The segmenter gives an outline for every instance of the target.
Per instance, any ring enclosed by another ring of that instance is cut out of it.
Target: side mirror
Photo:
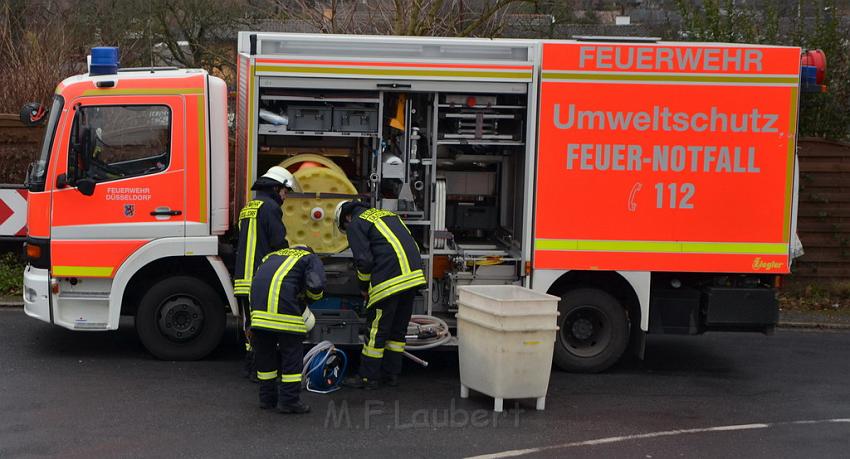
[[[21,109],[19,116],[20,120],[25,126],[30,127],[37,126],[44,123],[47,118],[48,110],[44,105],[36,102],[31,102],[24,105]]]
[[[86,177],[76,180],[77,190],[82,194],[86,196],[92,196],[95,189],[96,183],[93,178]]]

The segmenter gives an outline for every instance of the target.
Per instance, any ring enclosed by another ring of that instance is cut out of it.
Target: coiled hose
[[[452,335],[446,322],[439,318],[427,315],[413,315],[410,320],[406,336],[406,349],[415,351],[435,348],[444,344],[450,340]],[[343,359],[342,371],[338,378],[337,383],[344,377],[348,364],[346,353],[336,349],[331,341],[326,340],[317,344],[306,353],[303,359],[302,379],[308,391],[319,393],[329,393],[339,389],[338,383],[333,385],[326,389],[311,388],[310,381],[315,372],[322,372],[327,359],[335,352]],[[427,362],[405,351],[405,356],[422,365],[427,366]]]
[[[340,388],[338,384],[344,378],[348,365],[348,359],[346,354],[342,350],[337,350],[331,341],[326,340],[317,344],[307,352],[303,358],[302,380],[307,390],[312,392],[325,394],[336,391]],[[318,373],[322,372],[327,361],[334,354],[343,360],[341,370],[334,380],[332,385],[328,385],[328,389],[320,389],[311,387],[311,377]]]
[[[431,349],[443,345],[451,339],[451,335],[447,323],[443,320],[437,317],[426,315],[413,315],[410,320],[406,337],[406,349],[411,350],[422,350]]]

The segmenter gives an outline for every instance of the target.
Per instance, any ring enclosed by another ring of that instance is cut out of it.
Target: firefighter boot
[[[386,385],[390,387],[397,387],[399,384],[398,379],[398,375],[394,374],[390,374],[384,373],[381,378],[381,382]]]
[[[345,378],[342,383],[342,386],[351,388],[371,390],[379,389],[379,382],[376,380],[371,380],[362,377],[358,375],[353,375]]]
[[[274,380],[264,380],[259,382],[259,396],[260,408],[266,410],[275,408],[278,403],[278,394],[277,381],[273,379]]]
[[[260,381],[257,377],[255,363],[255,355],[253,351],[246,351],[243,361],[243,366],[242,375],[247,378],[252,382],[256,383]]]
[[[295,388],[291,387],[294,384],[282,384],[278,385],[278,396],[277,411],[284,414],[304,414],[310,412],[310,407],[302,402],[297,394],[300,389],[300,381]]]
[[[296,401],[296,402],[288,404],[279,404],[277,407],[278,412],[285,414],[303,414],[308,413],[312,410],[308,405],[304,404],[301,400]]]

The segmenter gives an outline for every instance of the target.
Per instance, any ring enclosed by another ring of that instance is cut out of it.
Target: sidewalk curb
[[[777,324],[777,328],[802,329],[820,329],[843,330],[850,330],[850,324],[829,323],[807,322],[781,322]]]

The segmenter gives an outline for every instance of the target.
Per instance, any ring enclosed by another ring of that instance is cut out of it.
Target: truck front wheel
[[[222,302],[211,287],[197,278],[188,276],[176,276],[159,281],[153,285],[142,298],[135,319],[135,325],[138,336],[147,350],[157,358],[165,360],[196,360],[205,357],[217,347],[221,340],[225,327],[225,310]]]
[[[567,291],[559,302],[560,328],[555,346],[554,363],[560,369],[571,372],[592,373],[603,371],[618,361],[628,345],[630,329],[628,317],[624,308],[617,299],[605,291],[589,288]]]

